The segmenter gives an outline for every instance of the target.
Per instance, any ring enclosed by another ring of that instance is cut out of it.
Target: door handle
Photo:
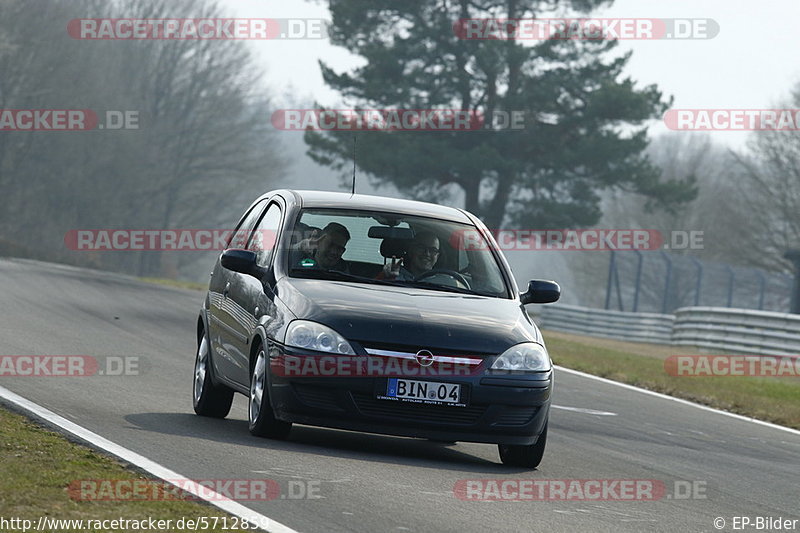
[[[227,282],[223,291],[223,298],[227,298],[230,290],[230,282]]]

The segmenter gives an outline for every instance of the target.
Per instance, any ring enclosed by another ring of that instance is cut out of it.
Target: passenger
[[[291,262],[292,268],[319,268],[327,270],[335,270],[343,272],[349,272],[349,266],[346,260],[342,259],[347,243],[350,239],[350,234],[346,227],[336,222],[331,222],[320,231],[316,229],[310,238],[305,239],[296,244],[292,252],[292,258]]]
[[[400,260],[394,257],[384,265],[383,271],[379,274],[378,279],[387,279],[405,281],[410,281],[431,270],[438,260],[440,251],[439,240],[432,231],[423,231],[418,233],[410,244],[405,257]]]

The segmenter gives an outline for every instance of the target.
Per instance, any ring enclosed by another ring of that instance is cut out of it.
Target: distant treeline
[[[174,276],[182,265],[197,258],[191,254],[162,254],[156,251],[109,253],[70,252],[64,245],[64,236],[71,229],[107,229],[215,228],[230,224],[257,192],[267,190],[284,167],[269,121],[270,108],[263,82],[244,42],[225,40],[161,40],[129,41],[75,40],[67,34],[68,21],[83,17],[114,17],[147,18],[224,16],[214,1],[178,0],[95,1],[91,0],[0,0],[0,110],[93,110],[100,124],[89,131],[0,131],[0,254],[28,256],[149,276]],[[126,113],[135,129],[120,128]]]

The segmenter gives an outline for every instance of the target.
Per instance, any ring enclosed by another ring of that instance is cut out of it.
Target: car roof
[[[288,190],[287,192],[295,195],[299,200],[299,204],[304,208],[361,209],[422,216],[468,224],[472,225],[472,222],[465,212],[456,208],[418,201],[377,196],[339,192],[304,190]]]

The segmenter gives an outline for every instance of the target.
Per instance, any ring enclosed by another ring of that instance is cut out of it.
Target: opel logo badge
[[[419,365],[425,367],[431,366],[433,364],[434,360],[433,354],[429,351],[424,349],[419,351],[415,354],[415,358]]]

